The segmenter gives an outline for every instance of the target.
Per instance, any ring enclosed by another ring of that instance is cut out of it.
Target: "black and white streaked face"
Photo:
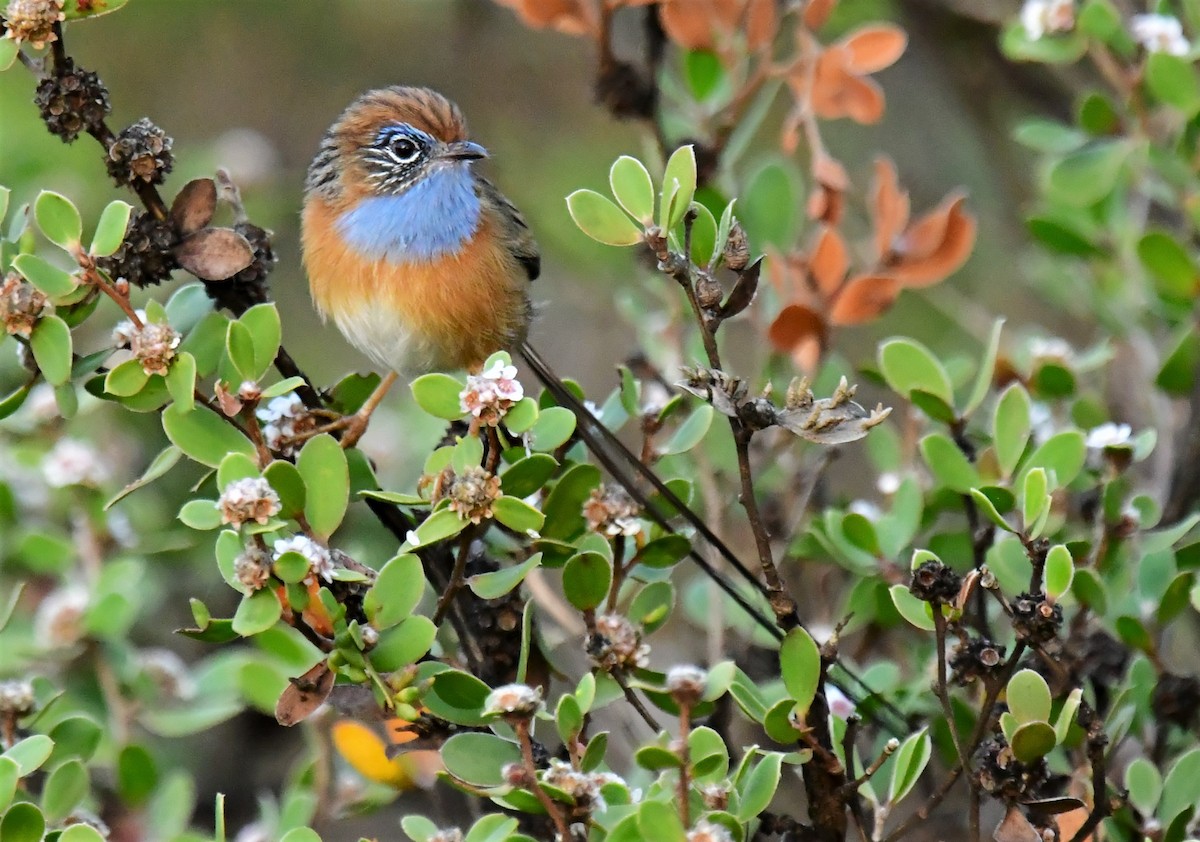
[[[428,172],[439,144],[432,136],[406,123],[394,123],[380,130],[371,144],[362,149],[362,157],[370,184],[377,193],[395,195],[404,191],[418,181]]]

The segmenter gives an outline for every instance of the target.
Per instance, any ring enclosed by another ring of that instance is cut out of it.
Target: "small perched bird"
[[[425,88],[395,86],[368,92],[353,102],[327,131],[308,173],[302,222],[303,253],[312,296],[322,317],[332,319],[349,341],[392,373],[411,375],[442,369],[478,369],[495,350],[515,350],[526,338],[532,311],[527,285],[540,273],[539,251],[520,212],[493,185],[474,170],[473,164],[488,152],[469,138],[460,108],[441,95]]]

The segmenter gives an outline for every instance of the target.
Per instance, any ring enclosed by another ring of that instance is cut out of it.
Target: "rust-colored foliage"
[[[747,46],[752,50],[758,50],[772,42],[777,31],[778,25],[775,0],[662,0],[659,10],[660,20],[667,35],[675,44],[688,49],[716,49],[738,32],[745,32]]]
[[[572,35],[596,34],[599,30],[599,9],[596,0],[495,0],[501,5],[514,9],[526,25],[536,28],[551,28]]]
[[[870,206],[873,244],[871,264],[855,272],[847,244],[836,226],[846,182],[844,170],[830,157],[818,165],[819,208],[810,200],[809,212],[820,222],[808,250],[773,256],[768,263],[770,279],[786,304],[768,329],[768,339],[777,350],[790,354],[802,371],[813,371],[818,364],[832,327],[868,323],[889,310],[902,289],[928,287],[945,279],[965,262],[974,244],[976,223],[963,207],[965,199],[961,193],[951,193],[937,207],[910,224],[909,196],[899,185],[894,165],[884,157],[877,160]]]
[[[868,75],[885,69],[901,57],[908,40],[903,30],[891,25],[878,24],[861,27],[832,44],[818,48],[815,57],[810,56],[797,62],[788,75],[788,82],[798,102],[807,101],[816,116],[825,119],[849,118],[863,124],[873,124],[882,117],[884,110],[884,96],[881,88]]]

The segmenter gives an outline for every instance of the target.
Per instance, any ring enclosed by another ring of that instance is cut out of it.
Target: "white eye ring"
[[[393,139],[388,143],[387,150],[391,157],[401,164],[409,164],[416,160],[421,154],[421,146],[411,139],[406,137],[398,137]]]

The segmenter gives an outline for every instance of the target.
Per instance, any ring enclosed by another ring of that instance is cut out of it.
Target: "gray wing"
[[[540,275],[540,252],[522,214],[499,190],[496,186],[486,179],[477,176],[477,187],[481,200],[487,205],[493,206],[497,211],[503,227],[502,233],[510,245],[510,250],[524,268],[531,282]]]

